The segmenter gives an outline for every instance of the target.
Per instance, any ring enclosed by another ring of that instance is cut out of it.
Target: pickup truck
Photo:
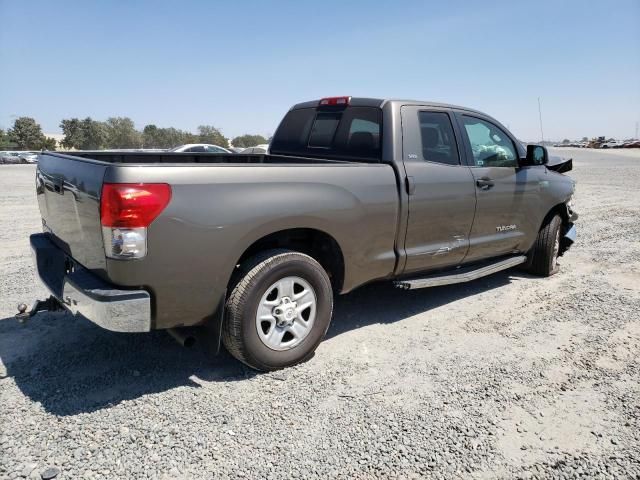
[[[25,318],[39,311],[64,308],[109,330],[127,332],[167,329],[185,342],[192,327],[202,327],[218,350],[221,341],[232,355],[254,369],[265,371],[286,367],[310,358],[326,333],[332,317],[334,294],[344,294],[371,281],[390,280],[403,290],[464,282],[518,265],[535,275],[548,276],[558,272],[558,259],[575,240],[574,181],[549,165],[546,148],[536,145],[523,146],[504,126],[489,116],[467,108],[429,102],[346,97],[334,97],[298,104],[290,109],[278,127],[266,155],[151,152],[42,152],[36,171],[36,189],[44,232],[30,236],[38,276],[53,294],[48,300],[36,302],[29,312],[23,303],[19,315]]]

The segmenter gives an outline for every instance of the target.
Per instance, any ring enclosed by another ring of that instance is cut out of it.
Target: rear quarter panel
[[[172,201],[148,229],[148,256],[138,261],[107,260],[108,277],[114,284],[125,286],[144,286],[152,292],[155,300],[155,328],[200,324],[214,313],[235,266],[245,250],[256,241],[269,234],[291,228],[313,228],[331,235],[341,247],[344,256],[345,270],[344,292],[368,281],[390,275],[395,267],[395,243],[398,211],[398,194],[394,172],[391,166],[383,164],[345,164],[300,165],[130,166],[111,166],[105,176],[105,182],[164,182],[172,185]]]

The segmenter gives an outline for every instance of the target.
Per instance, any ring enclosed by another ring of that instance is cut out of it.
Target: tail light
[[[147,228],[167,206],[171,198],[171,187],[167,184],[118,184],[104,183],[102,189],[100,211],[102,230],[105,252],[108,258],[124,259],[141,258],[146,255],[147,247]]]

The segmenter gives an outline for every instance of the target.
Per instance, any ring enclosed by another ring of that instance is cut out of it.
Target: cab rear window
[[[317,157],[333,159],[379,161],[381,153],[381,123],[382,111],[376,107],[356,107],[329,109],[305,108],[290,111],[283,120],[272,141],[270,150],[272,154],[278,154]]]
[[[313,123],[309,137],[308,148],[324,148],[331,149],[335,134],[341,118],[341,114],[337,113],[318,113]]]

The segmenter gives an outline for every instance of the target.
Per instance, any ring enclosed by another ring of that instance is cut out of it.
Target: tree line
[[[15,120],[13,128],[8,129],[6,133],[0,128],[0,149],[3,150],[11,148],[15,148],[21,150],[38,150],[42,149],[51,150],[56,150],[56,140],[50,137],[46,137],[43,133],[39,124],[33,118],[27,117],[20,117]]]
[[[263,136],[246,134],[229,140],[219,129],[211,125],[200,125],[195,133],[169,127],[159,127],[153,124],[146,125],[141,131],[136,129],[133,120],[128,117],[111,117],[104,121],[99,121],[88,117],[83,119],[76,118],[64,119],[59,123],[64,136],[60,144],[65,149],[89,150],[112,149],[157,148],[166,149],[189,143],[202,143],[213,144],[225,147],[233,146],[242,148],[268,143],[268,139]],[[0,149],[39,150],[56,150],[56,140],[43,134],[41,127],[32,117],[20,117],[15,120],[14,126],[5,132],[0,129]]]

